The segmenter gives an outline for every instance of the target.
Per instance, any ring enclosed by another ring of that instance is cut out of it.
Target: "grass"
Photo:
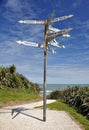
[[[60,101],[57,101],[53,103],[47,105],[47,109],[48,108],[52,110],[60,110],[65,111],[71,114],[72,117],[83,126],[84,130],[89,130],[89,120],[88,120],[80,114],[76,112],[76,110],[70,107],[66,104]]]
[[[22,89],[10,88],[2,88],[4,89],[0,89],[0,104],[5,103],[12,101],[21,100],[19,101],[24,101],[27,100],[25,101],[30,100],[36,99],[40,97],[37,93],[31,92],[29,91],[31,90],[26,89],[28,90],[21,88]]]

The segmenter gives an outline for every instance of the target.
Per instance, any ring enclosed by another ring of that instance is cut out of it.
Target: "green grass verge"
[[[52,110],[60,110],[65,111],[71,114],[72,118],[73,116],[76,121],[77,121],[83,126],[84,130],[89,130],[89,120],[88,120],[80,114],[76,112],[76,110],[71,107],[70,107],[66,104],[60,101],[58,101],[47,105],[47,109],[48,108]]]
[[[2,88],[4,89],[0,89],[0,103],[5,103],[10,101],[23,100],[23,101],[28,100],[36,99],[40,97],[37,93],[33,92],[30,92],[30,90],[21,88],[22,89],[10,88]]]

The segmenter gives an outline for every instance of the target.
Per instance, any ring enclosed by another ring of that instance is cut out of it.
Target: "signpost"
[[[46,20],[36,21],[38,20],[20,20],[19,23],[28,24],[41,24],[45,26],[44,35],[44,44],[35,43],[23,41],[15,41],[19,44],[24,44],[22,45],[32,46],[38,48],[43,48],[44,50],[44,70],[43,85],[43,121],[46,121],[46,73],[47,57],[47,50],[52,51],[54,53],[56,52],[50,47],[53,46],[61,48],[66,48],[62,45],[58,44],[58,43],[55,39],[55,38],[63,36],[63,35],[68,36],[69,36],[68,34],[72,29],[72,28],[56,31],[59,29],[52,28],[50,31],[50,27],[49,27],[51,23],[57,22],[60,21],[65,20],[69,18],[73,17],[73,15],[64,16],[56,18],[53,18],[53,14],[52,12],[50,19]]]

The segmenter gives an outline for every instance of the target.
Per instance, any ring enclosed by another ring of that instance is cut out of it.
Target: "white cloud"
[[[6,7],[13,11],[18,12],[22,10],[22,5],[20,1],[21,0],[7,0]]]
[[[67,83],[89,83],[89,79],[88,81],[89,77],[89,68],[84,68],[80,66],[74,65],[70,65],[64,64],[66,65],[50,66],[48,68],[48,74],[47,72],[48,76],[48,80],[47,80],[50,84],[50,82],[52,83],[56,82],[54,83],[64,83],[62,84]]]
[[[77,0],[79,1],[75,1],[72,3],[72,7],[76,8],[77,7],[81,5],[82,1],[83,0]]]
[[[4,2],[3,9],[4,7],[5,11],[3,11],[3,17],[9,21],[13,23],[13,21],[14,23],[16,19],[22,19],[20,18],[25,19],[32,19],[37,18],[37,12],[39,12],[39,11],[38,7],[37,9],[35,3],[33,2],[31,2],[27,0],[21,1],[23,0],[7,0],[5,4]],[[36,7],[36,11],[34,10]]]

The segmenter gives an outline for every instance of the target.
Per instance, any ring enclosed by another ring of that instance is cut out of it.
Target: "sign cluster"
[[[67,15],[69,16],[64,16],[56,18],[49,17],[51,18],[47,20],[39,20],[41,21],[37,20],[20,20],[19,23],[24,24],[41,24],[47,26],[46,32],[47,34],[46,38],[47,42],[47,50],[52,52],[53,53],[57,53],[50,47],[53,46],[61,48],[65,48],[65,46],[61,44],[59,44],[56,40],[56,38],[61,37],[70,37],[70,35],[68,33],[73,29],[71,28],[61,30],[53,27],[51,24],[52,23],[57,22],[68,19],[69,18],[73,17],[73,15]],[[19,43],[17,44],[27,45],[25,46],[30,46],[38,48],[44,48],[44,45],[42,43],[38,43],[25,41],[19,41],[21,40],[15,42]],[[52,13],[51,15],[53,15]]]
[[[68,19],[69,18],[73,17],[73,15],[64,16],[56,18],[53,18],[53,12],[48,20],[43,20],[39,21],[35,20],[20,20],[19,23],[24,24],[41,24],[45,26],[44,35],[44,42],[43,44],[31,42],[25,41],[15,41],[19,44],[26,45],[26,46],[30,46],[38,48],[43,48],[44,50],[44,70],[43,85],[43,121],[46,121],[46,62],[47,50],[53,52],[51,53],[56,53],[54,49],[51,47],[54,46],[60,48],[65,48],[65,46],[61,44],[56,41],[56,38],[61,37],[70,37],[70,35],[68,33],[73,29],[71,28],[61,30],[53,27],[51,24],[52,23],[57,22]]]

